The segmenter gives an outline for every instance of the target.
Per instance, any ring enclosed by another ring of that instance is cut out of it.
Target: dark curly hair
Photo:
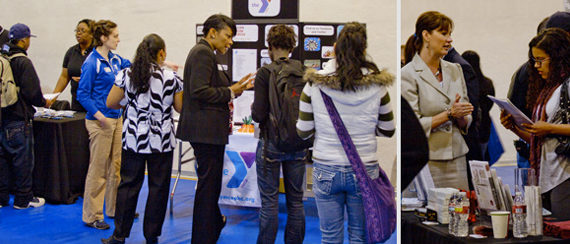
[[[108,20],[99,20],[94,24],[93,35],[95,46],[102,46],[103,44],[101,41],[101,37],[104,36],[108,36],[112,33],[113,29],[117,27],[117,24],[112,21]]]
[[[534,106],[541,90],[545,88],[551,88],[560,84],[568,78],[570,71],[570,35],[562,29],[558,28],[547,28],[532,39],[529,44],[528,59],[529,88],[526,96],[527,108],[532,109]],[[537,69],[534,67],[535,63],[533,59],[532,51],[532,47],[540,49],[549,55],[550,60],[549,65],[549,77],[545,80],[539,75]]]
[[[366,29],[364,25],[357,22],[348,22],[343,28],[340,33],[334,49],[337,63],[336,75],[340,84],[341,90],[357,90],[352,81],[363,79],[363,76],[361,68],[366,68],[370,70],[374,73],[380,72],[377,66],[372,62],[367,60],[365,52],[367,45],[367,38]]]
[[[283,24],[279,24],[270,28],[270,29],[267,35],[267,41],[270,48],[274,48],[288,50],[290,53],[294,49],[296,42],[296,34],[292,28]]]
[[[439,12],[435,11],[429,11],[421,14],[418,18],[415,25],[415,32],[408,39],[405,45],[405,51],[404,49],[406,63],[410,62],[414,58],[412,57],[422,49],[423,43],[422,32],[425,30],[431,33],[432,31],[436,30],[447,31],[449,32],[453,30],[454,25],[452,20],[447,16]]]
[[[135,57],[131,68],[131,72],[128,74],[131,80],[131,87],[139,93],[144,93],[148,91],[150,85],[149,81],[152,73],[155,68],[158,68],[158,64],[156,64],[157,56],[160,50],[165,50],[165,43],[163,39],[158,35],[153,33],[145,36],[143,40],[139,45],[136,51]]]

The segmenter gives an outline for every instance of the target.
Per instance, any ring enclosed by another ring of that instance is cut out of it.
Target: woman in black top
[[[79,22],[75,30],[75,36],[78,43],[75,45],[69,48],[64,57],[63,66],[62,70],[55,88],[54,88],[53,93],[63,92],[71,80],[71,92],[72,98],[71,109],[75,111],[83,112],[87,111],[83,107],[77,100],[77,93],[78,83],[81,73],[81,67],[86,58],[91,52],[93,48],[93,37],[92,33],[94,21],[90,19],[84,19]],[[50,107],[56,98],[47,101],[46,107]]]

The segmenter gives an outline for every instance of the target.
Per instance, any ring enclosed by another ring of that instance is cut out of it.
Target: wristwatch
[[[447,111],[447,116],[449,121],[454,122],[455,120],[455,119],[452,115],[451,108],[448,108]]]

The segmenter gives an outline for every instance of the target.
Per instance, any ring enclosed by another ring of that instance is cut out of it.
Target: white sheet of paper
[[[44,99],[49,100],[53,99],[54,98],[55,98],[61,94],[60,92],[57,93],[43,94]]]
[[[233,49],[232,54],[232,77],[233,81],[238,81],[247,74],[256,72],[257,68],[257,49]]]
[[[518,126],[522,128],[522,124],[525,123],[529,124],[533,124],[532,120],[529,119],[526,115],[510,102],[510,100],[506,99],[499,99],[489,95],[487,95],[488,98],[496,104],[502,109],[506,111],[507,113],[511,114],[514,120],[517,125]]]

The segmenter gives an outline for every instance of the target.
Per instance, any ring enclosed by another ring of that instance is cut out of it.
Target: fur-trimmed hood
[[[311,69],[307,69],[303,78],[305,81],[316,84],[324,86],[336,90],[341,90],[340,82],[338,82],[338,78],[335,74],[336,70],[336,60],[332,59],[323,65],[323,69],[318,71]],[[367,68],[361,68],[364,75],[362,79],[354,81],[355,87],[366,87],[372,85],[381,85],[388,86],[392,85],[395,79],[394,75],[390,73],[384,68],[380,73],[371,73]]]

